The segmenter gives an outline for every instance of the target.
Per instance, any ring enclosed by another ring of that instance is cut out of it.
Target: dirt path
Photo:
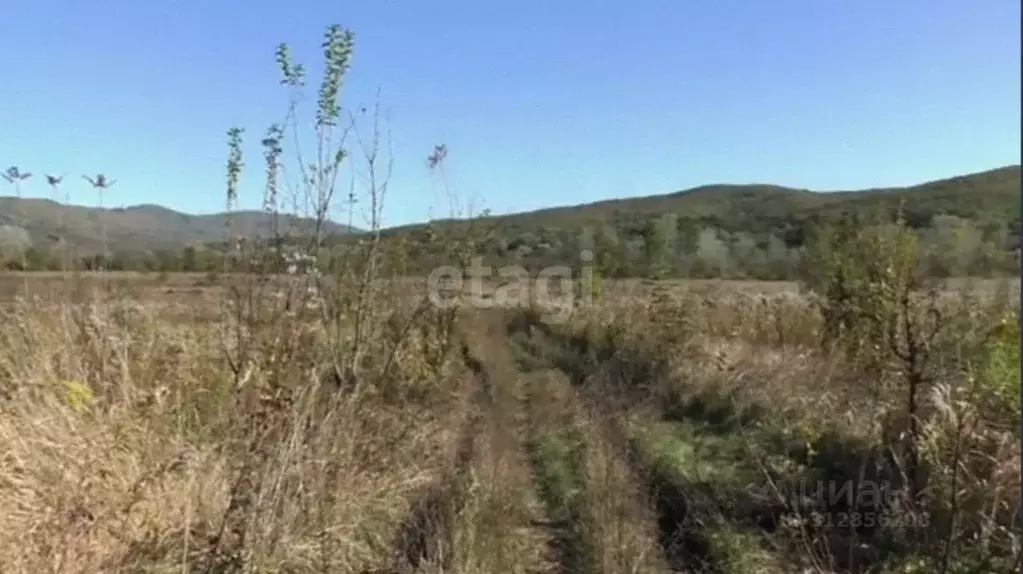
[[[538,489],[554,521],[552,525],[563,572],[592,572],[596,573],[639,572],[649,573],[683,571],[672,567],[658,542],[658,516],[654,502],[644,487],[645,480],[635,472],[627,443],[617,429],[614,410],[603,407],[577,388],[572,377],[536,349],[523,344],[514,331],[507,343],[512,348],[525,382],[527,411],[531,420],[526,435],[530,445]],[[526,338],[538,337],[537,331],[527,330]]]
[[[482,316],[470,330],[471,335],[463,347],[463,361],[471,369],[475,386],[469,415],[463,428],[456,459],[448,476],[428,491],[410,515],[398,538],[396,558],[390,573],[526,574],[546,574],[560,571],[551,557],[551,542],[542,507],[536,499],[532,471],[522,439],[525,422],[518,375],[513,366],[500,326]]]
[[[717,485],[692,478],[688,471],[694,467],[697,475],[709,471],[711,475],[721,474],[735,463],[727,453],[700,449],[702,436],[671,433],[673,423],[664,421],[650,389],[628,383],[625,378],[638,375],[646,381],[653,377],[652,372],[617,363],[613,355],[595,363],[580,356],[580,349],[547,333],[541,326],[512,326],[511,338],[520,363],[558,381],[563,394],[574,396],[569,407],[564,399],[547,397],[537,403],[539,409],[549,409],[562,400],[561,412],[575,410],[574,418],[588,420],[588,442],[606,450],[603,457],[616,460],[621,467],[614,478],[605,478],[603,485],[591,480],[587,488],[601,490],[604,501],[617,497],[631,501],[631,508],[652,507],[653,536],[668,571],[710,573],[781,572],[772,557],[762,553],[758,540],[740,528],[733,529],[722,517],[727,513],[715,495]],[[641,510],[625,521],[633,528],[642,523]],[[564,415],[552,425],[563,428],[573,424]]]

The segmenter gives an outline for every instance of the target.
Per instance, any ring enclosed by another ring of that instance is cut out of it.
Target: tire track
[[[525,432],[534,479],[534,487],[543,503],[548,520],[543,525],[550,537],[549,553],[556,564],[556,572],[567,574],[588,571],[588,551],[579,528],[582,517],[580,511],[569,498],[571,492],[580,486],[567,483],[579,474],[579,468],[561,468],[558,463],[573,466],[570,459],[573,452],[557,452],[564,447],[564,437],[560,435],[566,431],[566,425],[560,424],[553,429],[547,428],[552,421],[545,420],[544,408],[558,407],[551,396],[538,396],[538,388],[543,382],[543,373],[529,377],[525,396],[527,428]]]
[[[557,368],[534,370],[529,376],[532,389],[529,409],[534,465],[541,477],[541,492],[557,522],[551,525],[555,533],[556,548],[562,572],[593,572],[609,574],[619,572],[669,572],[671,568],[658,543],[656,510],[643,487],[645,482],[631,467],[627,445],[614,431],[613,414],[602,410],[573,386],[565,372]],[[573,484],[550,487],[547,483],[563,480],[565,472],[578,478]],[[554,435],[554,445],[568,445],[564,451],[551,453],[552,447],[541,439]],[[558,460],[569,468],[559,473]],[[519,356],[532,363],[535,357]],[[565,490],[575,493],[566,499]]]
[[[572,366],[583,364],[580,351],[587,352],[580,345],[581,341],[559,341],[543,326],[520,321],[509,324],[509,334],[514,343],[520,362],[535,368],[543,365],[559,373],[577,389],[587,412],[613,449],[617,450],[627,462],[631,476],[642,486],[648,505],[655,511],[658,545],[668,568],[673,572],[715,572],[707,537],[700,522],[692,520],[690,509],[692,494],[687,492],[672,480],[650,466],[631,440],[622,423],[621,414],[643,407],[651,395],[617,384],[607,384]],[[613,361],[615,357],[600,357],[605,360]],[[595,371],[602,365],[598,361]]]
[[[461,432],[458,447],[450,471],[414,505],[397,537],[396,554],[387,574],[458,572],[464,574],[550,574],[558,570],[551,564],[547,531],[539,525],[545,522],[539,502],[535,500],[533,478],[521,432],[525,423],[518,376],[502,331],[495,331],[492,324],[477,319],[461,349],[462,361],[472,373],[473,385],[470,413]]]
[[[515,367],[503,328],[503,323],[488,323],[487,335],[480,343],[477,355],[482,359],[481,364],[488,374],[491,414],[489,418],[491,434],[488,452],[493,458],[488,462],[500,475],[495,480],[516,491],[522,498],[513,510],[518,516],[509,518],[515,523],[514,528],[527,533],[520,535],[529,542],[532,563],[524,569],[533,574],[549,574],[560,571],[549,519],[536,495],[536,476],[527,449],[527,435],[530,423],[522,376]],[[508,556],[509,560],[520,560],[522,556]]]
[[[463,343],[463,358],[473,377],[473,389],[469,412],[460,432],[452,463],[447,473],[436,483],[427,489],[412,506],[406,518],[399,527],[394,543],[395,551],[388,569],[374,574],[409,574],[420,572],[431,564],[444,571],[451,571],[451,548],[455,545],[452,536],[454,519],[465,505],[465,498],[461,486],[475,456],[478,448],[477,440],[485,423],[484,415],[480,410],[481,403],[488,404],[487,391],[490,386],[488,375],[482,364],[471,355]]]

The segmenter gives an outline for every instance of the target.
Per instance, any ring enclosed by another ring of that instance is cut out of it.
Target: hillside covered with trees
[[[438,232],[471,237],[485,265],[519,265],[533,272],[551,265],[580,265],[583,250],[593,251],[604,274],[613,277],[667,277],[785,279],[798,273],[818,233],[847,219],[863,222],[894,217],[897,212],[916,233],[927,256],[928,272],[937,276],[1018,274],[1021,172],[1018,165],[903,188],[818,192],[766,185],[710,185],[664,195],[620,199],[507,215],[443,221],[380,230],[386,249],[413,274],[426,273],[435,266],[450,263],[446,254],[429,250]],[[115,210],[70,207],[38,200],[6,198],[1,204],[5,220],[25,220],[24,227],[8,225],[3,228],[3,257],[7,268],[32,270],[89,269],[208,272],[223,271],[227,215],[189,216],[152,206]],[[327,268],[360,233],[331,223],[317,263]],[[259,235],[265,235],[267,215],[248,211],[235,219]],[[104,218],[108,242],[107,256],[97,246]],[[61,243],[61,229],[78,229]]]
[[[819,192],[764,185],[711,185],[666,195],[624,199],[458,222],[442,222],[439,227],[455,228],[481,236],[479,250],[487,265],[520,265],[532,271],[551,265],[578,265],[582,250],[593,251],[605,275],[621,277],[713,277],[767,279],[788,279],[797,274],[819,234],[844,222],[872,223],[901,217],[916,234],[927,257],[928,273],[939,276],[1019,274],[1019,254],[1021,166],[1011,166],[909,187],[855,191]],[[413,247],[424,244],[436,227],[410,226],[383,232]],[[410,258],[430,266],[441,264],[437,255],[414,252]]]

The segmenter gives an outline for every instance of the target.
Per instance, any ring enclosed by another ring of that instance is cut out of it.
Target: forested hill
[[[849,213],[868,216],[881,211],[891,213],[901,206],[908,225],[919,231],[925,247],[937,250],[978,251],[977,270],[959,262],[947,272],[961,273],[979,271],[993,264],[993,271],[1011,273],[1018,268],[1013,251],[1019,247],[1021,166],[1015,165],[906,187],[824,192],[761,184],[744,185],[724,184],[708,185],[668,194],[610,200],[479,219],[472,225],[491,230],[484,251],[493,263],[516,263],[531,268],[553,264],[569,264],[578,256],[580,235],[596,236],[618,254],[621,274],[646,274],[644,259],[649,256],[651,234],[671,235],[669,249],[674,260],[670,267],[683,274],[717,274],[724,265],[739,275],[774,276],[783,274],[813,227],[834,223]],[[424,238],[427,230],[421,224],[388,230],[387,235],[407,237],[413,245]],[[447,226],[463,227],[467,222],[450,221]],[[983,250],[995,251],[985,260]]]
[[[1018,274],[1021,180],[1019,164],[903,188],[818,192],[764,184],[744,185],[724,184],[708,185],[668,194],[610,200],[472,220],[474,233],[487,232],[478,249],[490,265],[520,265],[532,270],[551,265],[576,265],[581,251],[599,245],[611,274],[636,276],[657,275],[781,278],[791,276],[812,229],[836,222],[845,215],[890,212],[901,206],[908,224],[916,230],[937,274]],[[98,250],[105,239],[121,268],[197,270],[218,268],[217,259],[225,238],[227,214],[191,216],[153,205],[103,210],[34,199],[0,198],[0,224],[8,252],[14,243],[31,247],[30,266],[54,267],[53,238],[63,236],[84,255]],[[446,221],[384,229],[387,242],[397,241],[411,272],[424,272],[446,261],[435,238],[439,230],[452,231],[457,238],[470,222]],[[266,213],[257,212],[233,213],[235,229],[265,236],[270,222]],[[326,226],[334,244],[359,236],[357,231],[333,223]],[[10,253],[8,264],[22,260]]]

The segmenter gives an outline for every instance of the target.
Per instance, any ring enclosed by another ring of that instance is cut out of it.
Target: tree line
[[[479,230],[472,249],[484,264],[497,267],[516,265],[533,272],[555,265],[592,265],[608,278],[703,278],[785,280],[802,276],[826,234],[839,223],[832,222],[787,233],[730,231],[720,228],[695,225],[691,221],[668,212],[630,228],[605,222],[570,230],[551,228],[525,229],[497,226],[489,230]],[[968,219],[947,215],[934,216],[926,227],[910,229],[918,241],[922,271],[932,277],[1019,275],[1020,269],[1018,238],[1004,225],[979,225]],[[25,271],[104,270],[115,271],[217,273],[238,267],[224,245],[191,245],[178,250],[121,251],[76,256],[58,246],[43,247],[0,241],[0,256],[4,269]],[[410,275],[425,274],[437,266],[450,264],[431,225],[386,238],[385,253],[392,265]],[[349,245],[359,239],[355,236],[323,246],[306,261],[295,261],[285,245],[262,264],[273,272],[300,271],[308,267],[328,273],[339,268]],[[850,215],[844,223],[860,226],[896,224],[883,218]]]

